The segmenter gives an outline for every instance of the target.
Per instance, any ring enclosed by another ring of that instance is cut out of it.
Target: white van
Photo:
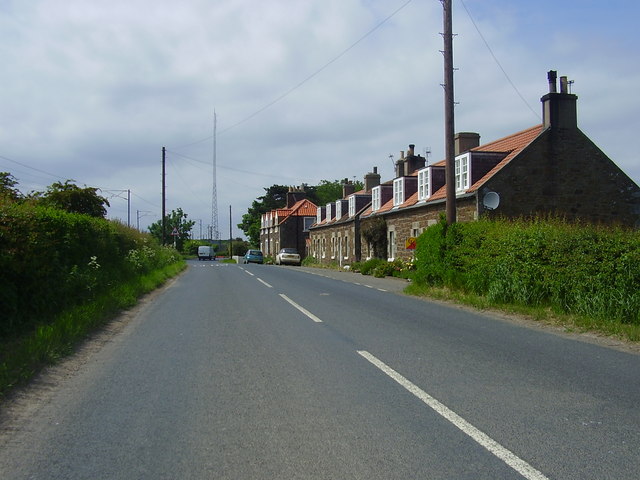
[[[198,258],[200,261],[205,260],[215,260],[215,252],[213,246],[199,246],[198,249]]]

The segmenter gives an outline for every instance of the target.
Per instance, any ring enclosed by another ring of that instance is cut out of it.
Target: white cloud
[[[375,165],[388,180],[392,175],[391,153],[396,156],[412,142],[420,152],[429,147],[434,161],[443,158],[442,17],[440,1],[413,1],[338,59],[338,55],[402,5],[406,0],[277,0],[266,2],[247,0],[156,2],[148,0],[117,0],[86,2],[79,0],[35,0],[31,2],[3,2],[0,6],[0,61],[4,66],[1,92],[0,154],[48,172],[94,186],[132,191],[132,218],[137,210],[160,212],[160,147],[169,147],[167,209],[181,207],[193,218],[210,222],[213,109],[218,112],[218,203],[221,220],[232,204],[235,225],[254,199],[272,184],[314,183],[324,179],[361,178]],[[538,123],[547,70],[555,69],[575,80],[580,126],[635,181],[640,183],[640,165],[628,141],[635,135],[640,99],[633,93],[640,76],[640,67],[631,60],[640,43],[632,19],[637,17],[638,7],[614,0],[603,6],[580,3],[581,9],[549,0],[532,3],[464,1],[487,42],[525,101],[510,86],[461,4],[456,1],[454,14],[456,79],[456,130],[478,131],[487,142]],[[11,170],[28,189],[59,180],[0,159],[0,170]],[[126,219],[126,202],[114,197],[109,215]],[[156,219],[146,215],[143,226]],[[287,94],[262,112],[265,106]],[[617,15],[618,23],[607,21]]]

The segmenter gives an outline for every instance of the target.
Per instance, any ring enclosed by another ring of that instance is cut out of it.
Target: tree
[[[166,241],[175,240],[175,246],[178,251],[182,251],[184,242],[190,238],[191,234],[191,230],[195,224],[195,221],[187,220],[188,215],[184,213],[182,209],[178,208],[177,210],[172,210],[170,215],[165,215],[165,227]],[[148,227],[150,234],[160,242],[162,242],[162,220],[159,220]],[[175,235],[171,235],[174,230],[177,234]]]
[[[258,246],[260,242],[261,217],[263,213],[286,206],[286,197],[289,187],[280,185],[274,185],[264,189],[266,193],[261,197],[257,198],[247,212],[242,218],[242,223],[237,225],[245,234],[252,245]],[[322,180],[320,184],[316,186],[302,185],[306,198],[318,206],[322,206],[335,201],[343,197],[343,181],[337,180],[332,181]],[[362,182],[355,182],[354,185],[356,192],[364,187]]]
[[[6,198],[12,200],[16,200],[21,199],[22,195],[19,190],[14,187],[18,184],[16,179],[10,173],[6,172],[0,172],[0,198]]]
[[[99,189],[92,187],[79,188],[72,180],[66,180],[65,183],[56,182],[49,186],[46,192],[36,192],[30,195],[40,204],[74,213],[78,213],[100,218],[104,218],[107,212],[106,207],[110,206],[108,200],[97,193]]]
[[[264,188],[266,194],[253,201],[252,206],[248,209],[247,213],[242,216],[242,221],[238,226],[245,234],[252,245],[257,246],[260,244],[260,238],[261,218],[262,214],[278,208],[284,208],[286,205],[286,197],[289,187],[280,185],[273,185],[268,188]]]

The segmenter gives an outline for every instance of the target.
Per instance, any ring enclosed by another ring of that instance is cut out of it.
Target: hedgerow
[[[556,220],[537,220],[524,221],[482,221],[449,225],[443,221],[427,229],[418,239],[416,251],[416,270],[413,278],[415,283],[447,287],[485,296],[492,303],[548,306],[558,312],[582,315],[600,319],[640,325],[640,232],[611,227],[571,224]]]
[[[161,247],[148,236],[116,222],[41,206],[33,206],[26,203],[2,202],[0,207],[0,302],[3,311],[0,320],[0,340],[20,335],[42,325],[46,325],[53,317],[63,311],[96,298],[115,286],[179,260],[175,251]]]

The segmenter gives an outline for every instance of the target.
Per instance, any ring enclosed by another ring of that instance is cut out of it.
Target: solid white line
[[[283,294],[279,294],[281,297],[301,312],[312,320],[317,323],[321,323],[323,322],[319,318],[308,311],[301,306],[296,303]]]
[[[358,351],[359,354],[411,393],[420,399],[437,413],[446,419],[463,432],[519,473],[528,480],[548,480],[547,477],[510,451],[495,441],[434,398],[429,395],[393,369],[385,364],[367,351]]]
[[[257,277],[257,280],[269,288],[274,288],[271,285],[261,279]]]

